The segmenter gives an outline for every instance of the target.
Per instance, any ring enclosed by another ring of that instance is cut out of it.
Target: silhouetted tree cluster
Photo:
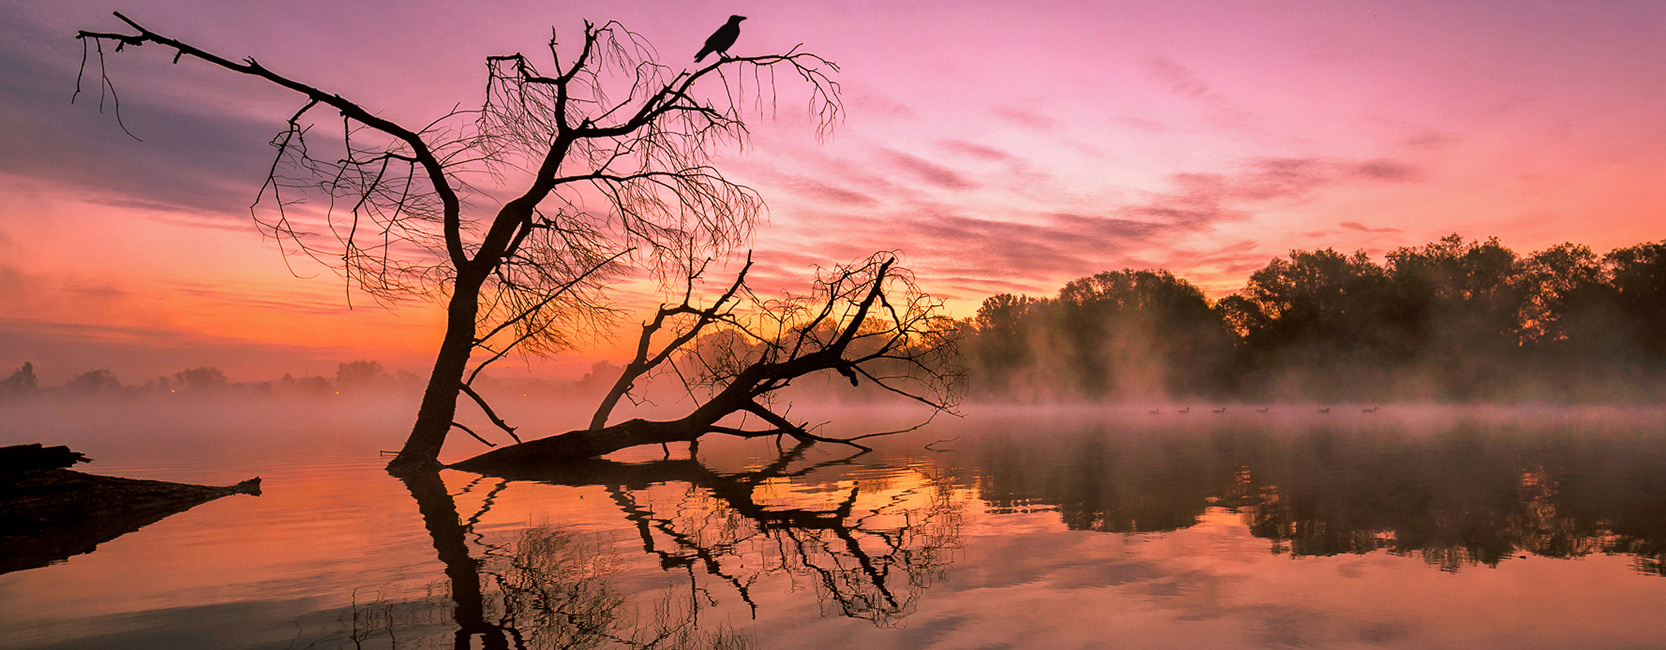
[[[32,362],[25,362],[21,367],[6,379],[0,382],[0,395],[6,396],[31,394],[38,390],[38,381],[34,373]]]
[[[1200,289],[1166,271],[1124,271],[1103,273],[1069,282],[1054,299],[1038,299],[1002,294],[984,301],[973,322],[974,337],[966,353],[979,370],[982,388],[1003,392],[1016,391],[1091,398],[1110,396],[1143,397],[1168,393],[1206,392],[1213,390],[1216,379],[1210,373],[1231,356],[1233,338]]]
[[[64,388],[68,391],[82,393],[99,393],[117,391],[122,390],[122,384],[118,381],[110,370],[105,369],[90,371],[77,375],[65,384]]]
[[[198,391],[214,391],[223,390],[229,387],[230,383],[223,371],[216,367],[200,367],[175,373],[174,379],[177,384],[189,390]]]
[[[1349,256],[1332,249],[1296,250],[1253,273],[1242,290],[1213,303],[1191,284],[1165,271],[1108,272],[1070,282],[1052,299],[1001,294],[983,301],[964,346],[974,369],[974,389],[981,394],[1021,399],[1042,397],[1135,399],[1159,395],[1245,398],[1626,400],[1657,397],[1666,385],[1666,241],[1621,248],[1600,257],[1587,246],[1565,243],[1522,257],[1493,239],[1474,241],[1452,235],[1432,243],[1390,251],[1379,264],[1360,251]]]

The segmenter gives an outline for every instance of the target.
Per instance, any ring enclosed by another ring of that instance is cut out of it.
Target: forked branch
[[[749,438],[781,434],[802,441],[840,444],[866,450],[862,440],[899,431],[840,438],[815,434],[808,425],[794,423],[768,404],[775,393],[795,380],[823,371],[845,371],[867,377],[870,384],[930,407],[932,415],[955,407],[962,374],[955,348],[958,327],[940,314],[940,303],[919,292],[891,254],[879,254],[855,265],[834,267],[823,273],[810,297],[764,300],[746,291],[742,276],[711,307],[695,308],[687,298],[681,306],[660,308],[661,317],[680,314],[691,317],[671,344],[650,355],[652,335],[665,325],[664,317],[645,324],[634,368],[615,385],[614,393],[627,392],[648,362],[663,358],[690,369],[679,373],[691,390],[708,394],[683,418],[661,421],[635,419],[573,431],[496,450],[454,465],[459,469],[500,474],[595,457],[633,446],[695,441],[708,433]],[[755,417],[768,426],[765,430],[721,423],[735,415]],[[744,295],[748,304],[729,306]]]

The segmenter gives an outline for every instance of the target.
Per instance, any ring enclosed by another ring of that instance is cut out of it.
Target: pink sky
[[[1666,238],[1666,5],[1655,2],[1185,2],[1153,3],[630,2],[518,3],[238,3],[147,0],[138,2],[0,3],[0,371],[33,360],[48,385],[87,369],[108,368],[129,384],[200,365],[219,365],[236,380],[263,380],[289,373],[331,374],[338,362],[367,358],[421,372],[440,335],[437,309],[417,301],[389,311],[358,301],[348,310],[339,279],[323,268],[297,263],[298,280],[249,221],[248,209],[269,161],[267,141],[300,102],[285,92],[147,47],[109,58],[134,142],[88,98],[68,104],[81,54],[76,28],[117,30],[116,9],[155,30],[234,58],[246,56],[406,123],[424,123],[480,96],[484,55],[540,51],[551,27],[575,35],[584,19],[619,20],[647,37],[670,63],[684,62],[731,12],[747,16],[735,54],[781,51],[798,42],[840,64],[848,117],[831,140],[817,143],[796,101],[783,101],[777,118],[756,123],[750,148],[720,161],[731,178],[758,188],[771,210],[755,241],[761,274],[784,284],[811,268],[893,248],[962,317],[993,292],[1051,295],[1065,281],[1104,270],[1161,266],[1223,297],[1270,259],[1299,247],[1381,252],[1450,234],[1498,238],[1521,254],[1567,240],[1599,250]],[[618,357],[615,344],[602,343],[531,369],[543,376],[575,376],[595,358]]]

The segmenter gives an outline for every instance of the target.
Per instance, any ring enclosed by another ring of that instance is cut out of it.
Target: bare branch
[[[736,293],[744,286],[745,278],[753,263],[749,253],[744,265],[729,288],[707,308],[696,308],[691,303],[693,287],[705,267],[690,271],[687,278],[682,303],[674,307],[661,306],[652,321],[643,325],[635,357],[626,366],[599,406],[590,423],[592,429],[601,429],[621,397],[629,394],[636,381],[669,359],[708,327],[727,316]],[[649,356],[653,337],[665,324],[667,319],[675,316],[694,316],[694,320],[657,352]]]
[[[470,386],[466,384],[459,384],[460,390],[474,400],[491,422],[503,430],[518,443],[523,442],[516,433],[516,428],[509,425],[497,415],[486,401]]]
[[[301,94],[310,100],[328,105],[341,112],[342,116],[398,139],[413,152],[414,157],[427,173],[430,182],[443,203],[446,221],[447,249],[453,263],[460,265],[468,261],[460,237],[460,200],[448,181],[446,170],[420,134],[391,121],[374,115],[360,105],[342,97],[272,72],[250,57],[239,63],[171,38],[150,31],[116,11],[115,16],[139,33],[130,35],[111,33],[79,31],[76,38],[118,42],[118,50],[127,45],[138,47],[148,43],[155,43],[175,50],[175,61],[184,56],[190,56],[231,71],[256,77]]]
[[[495,447],[498,446],[482,437],[470,428],[458,422],[452,422],[451,426],[463,431],[478,441],[490,447]]]
[[[839,444],[867,450],[863,440],[915,430],[956,405],[962,372],[954,346],[960,328],[941,314],[941,303],[919,292],[907,272],[896,267],[894,256],[882,253],[855,264],[824,270],[809,296],[761,300],[738,279],[712,308],[694,308],[691,303],[661,308],[657,321],[645,324],[637,360],[650,360],[652,336],[672,314],[691,318],[680,345],[660,349],[677,351],[668,360],[692,395],[698,387],[707,393],[685,417],[665,421],[629,420],[611,425],[594,421],[591,427],[490,452],[456,465],[459,469],[497,473],[556,462],[590,458],[633,446],[693,441],[709,432],[750,438],[782,434],[800,441]],[[922,423],[905,429],[838,438],[815,434],[809,426],[790,421],[767,402],[796,379],[824,371],[866,377],[870,383],[930,409]],[[733,413],[757,416],[772,428],[763,431],[718,423]],[[625,394],[645,363],[634,362],[614,390]],[[744,296],[748,305],[727,306],[731,299]]]

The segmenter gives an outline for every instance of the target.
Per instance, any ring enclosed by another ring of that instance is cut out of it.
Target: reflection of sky
[[[966,555],[946,582],[933,588],[907,626],[915,644],[879,642],[873,647],[1022,647],[1039,643],[1052,647],[1208,647],[1621,647],[1652,642],[1643,628],[1663,594],[1657,580],[1636,575],[1625,558],[1601,556],[1577,563],[1539,558],[1515,561],[1500,569],[1441,573],[1415,558],[1381,554],[1300,559],[1269,553],[1267,540],[1252,537],[1235,516],[1219,513],[1205,517],[1199,525],[1170,533],[1132,536],[1059,531],[1056,516],[1039,513],[969,518],[986,524],[964,528]]]
[[[1497,237],[1522,253],[1569,239],[1603,250],[1662,237],[1665,70],[1662,5],[1650,2],[1296,3],[857,3],[496,4],[485,9],[453,3],[287,3],[272,6],[151,0],[121,8],[153,28],[336,90],[389,117],[417,124],[478,95],[481,56],[539,49],[551,23],[568,35],[583,18],[618,18],[657,44],[666,60],[679,64],[728,13],[748,15],[736,53],[775,51],[801,41],[841,65],[849,117],[831,142],[815,143],[788,82],[777,120],[759,123],[749,152],[721,162],[735,179],[756,186],[771,204],[771,222],[757,238],[760,277],[797,277],[809,266],[894,248],[961,314],[995,291],[1047,294],[1069,279],[1108,269],[1164,266],[1222,296],[1271,257],[1299,247],[1330,246],[1375,253],[1456,233]],[[297,281],[247,223],[246,207],[264,171],[265,142],[297,102],[282,93],[188,61],[174,68],[154,46],[111,58],[128,125],[146,141],[130,141],[92,103],[67,105],[80,52],[74,29],[118,27],[98,3],[0,7],[0,252],[0,299],[10,320],[0,362],[10,367],[33,358],[51,383],[85,367],[112,366],[129,381],[194,365],[221,364],[237,379],[257,379],[367,355],[415,369],[438,336],[430,308],[346,311],[333,275],[301,264]],[[132,340],[115,343],[64,328],[91,323],[127,333]],[[85,340],[99,356],[71,351]]]
[[[1646,647],[1658,638],[1657,613],[1666,603],[1666,580],[1638,573],[1630,556],[1593,554],[1575,560],[1513,555],[1496,566],[1468,564],[1450,573],[1418,556],[1383,552],[1293,557],[1245,526],[1245,515],[1195,501],[1176,504],[1198,514],[1194,524],[1160,533],[1120,534],[1067,529],[1058,500],[1082,500],[1071,481],[1103,489],[1144,468],[1165,476],[1210,476],[1213,442],[1253,434],[1265,419],[1221,417],[1214,429],[1149,424],[1148,416],[1030,412],[1031,429],[1010,429],[1011,420],[976,418],[889,440],[879,453],[797,478],[764,481],[753,496],[771,509],[831,510],[857,490],[851,516],[867,519],[870,531],[934,531],[950,543],[940,575],[924,577],[909,613],[893,629],[839,616],[824,603],[812,577],[782,573],[782,548],[710,493],[679,482],[627,489],[633,503],[694,540],[748,540],[709,556],[746,583],[758,605],[756,622],[730,585],[705,573],[704,558],[691,567],[717,605],[702,615],[707,629],[724,622],[766,647],[962,648],[971,647],[1279,647]],[[264,495],[221,498],[124,536],[63,564],[0,576],[0,647],[83,646],[90,635],[109,647],[141,647],[136,639],[176,648],[187,638],[301,646],[347,629],[355,606],[372,622],[391,604],[423,610],[396,617],[399,639],[449,639],[451,608],[445,573],[408,490],[382,471],[375,450],[402,436],[388,409],[376,418],[351,409],[288,419],[225,407],[212,421],[251,423],[231,429],[196,418],[194,428],[140,410],[31,427],[97,457],[94,472],[222,484],[262,474]],[[1271,438],[1299,441],[1337,435],[1337,458],[1400,468],[1406,483],[1389,491],[1412,495],[1425,488],[1464,494],[1492,483],[1492,462],[1478,463],[1474,476],[1422,476],[1409,451],[1432,447],[1507,459],[1529,449],[1558,449],[1568,465],[1542,477],[1504,477],[1507,495],[1532,500],[1543,493],[1515,489],[1550,478],[1608,477],[1613,482],[1584,496],[1606,506],[1660,498],[1649,482],[1662,461],[1658,414],[1569,410],[1477,413],[1467,410],[1279,420]],[[468,541],[472,554],[507,553],[524,527],[553,527],[613,553],[609,584],[647,613],[661,595],[689,596],[686,570],[661,568],[608,489],[516,482],[498,492],[499,481],[449,471],[443,476],[460,519],[473,516],[492,500]],[[974,479],[1011,483],[1014,474],[1061,490],[1036,497],[1028,512],[995,513]],[[756,471],[770,462],[773,445],[712,442],[702,447],[702,458],[722,472]],[[988,441],[1017,441],[1035,453],[1023,458],[992,458],[981,450]],[[958,519],[949,525],[931,508],[933,487],[947,488]],[[930,535],[892,537],[918,561]],[[845,457],[841,450],[819,447],[793,468]],[[922,452],[922,442],[956,435],[953,453]],[[1166,503],[1161,480],[1126,496]],[[1374,502],[1330,505],[1334,512],[1395,510]],[[1091,456],[1125,462],[1112,473],[1092,474]],[[657,527],[656,550],[688,553]],[[1309,489],[1306,496],[1346,500],[1352,491]],[[857,535],[869,554],[888,552],[878,537]],[[1094,438],[1104,445],[1089,455],[1071,441]],[[1166,444],[1141,446],[1147,431],[1161,432]],[[849,548],[833,535],[820,536],[835,553]],[[1608,435],[1567,436],[1569,424]],[[447,454],[461,456],[477,448],[461,440]],[[164,422],[135,430],[127,422]]]

